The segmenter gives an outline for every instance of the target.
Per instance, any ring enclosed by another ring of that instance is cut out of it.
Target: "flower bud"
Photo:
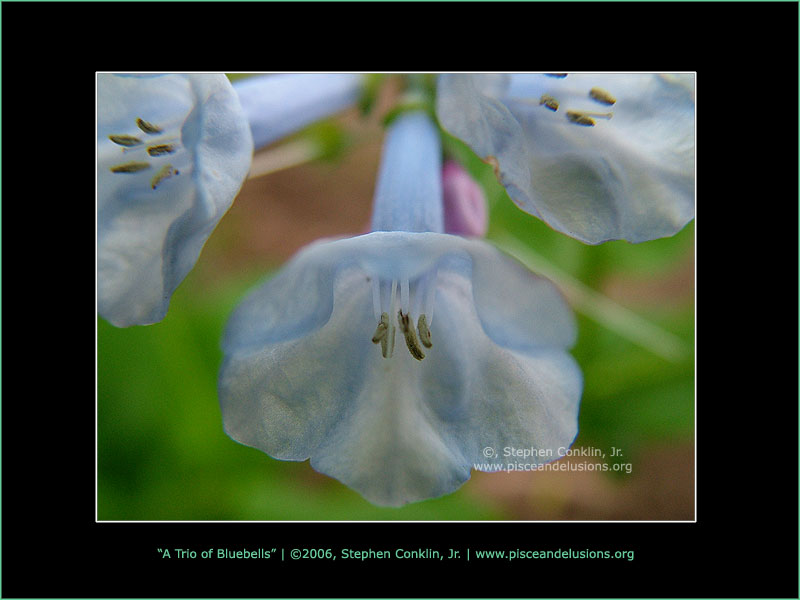
[[[486,199],[482,188],[461,165],[453,161],[446,161],[442,170],[445,230],[446,233],[471,237],[483,237],[487,231],[488,223],[488,215]]]

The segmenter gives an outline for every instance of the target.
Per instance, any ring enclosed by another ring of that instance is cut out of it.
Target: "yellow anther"
[[[601,88],[594,87],[589,91],[589,96],[594,100],[602,104],[608,105],[612,105],[616,103],[616,99],[609,93]]]
[[[573,123],[580,125],[587,126],[595,126],[595,121],[591,117],[587,116],[583,113],[575,111],[567,111],[566,115],[568,120]]]
[[[154,191],[160,183],[166,179],[174,175],[178,175],[179,171],[172,166],[168,164],[161,168],[157,174],[152,178],[151,183],[151,187]]]
[[[150,168],[152,166],[146,162],[138,162],[134,161],[112,167],[110,168],[111,172],[116,173],[134,173],[142,171]]]
[[[376,344],[380,343],[381,345],[382,356],[385,358],[390,358],[393,353],[395,334],[395,327],[390,326],[389,316],[387,312],[382,312],[380,321],[372,338],[372,342]]]
[[[573,123],[584,126],[593,126],[596,124],[594,118],[610,119],[613,115],[613,113],[602,113],[568,110],[566,114],[568,120]]]
[[[147,151],[150,156],[160,156],[166,154],[170,154],[175,152],[176,148],[174,144],[161,144],[159,145],[151,146],[147,148]]]
[[[163,130],[157,126],[150,123],[140,118],[136,118],[136,123],[140,130],[146,133],[151,135],[155,134],[162,133]]]
[[[421,361],[426,357],[419,345],[414,328],[410,324],[408,314],[403,314],[401,309],[398,313],[398,320],[400,328],[404,335],[408,349],[413,358]]]
[[[389,320],[387,312],[383,312],[380,321],[372,338],[372,342],[376,344],[385,339],[389,326]]]
[[[543,105],[549,109],[554,111],[558,111],[559,104],[557,100],[548,94],[545,94],[540,97],[539,105]]]
[[[108,135],[109,139],[116,144],[123,146],[130,147],[139,145],[143,142],[138,138],[130,135]]]
[[[427,348],[432,348],[431,335],[427,322],[427,319],[425,314],[421,314],[418,320],[418,325],[419,339],[423,345]]]

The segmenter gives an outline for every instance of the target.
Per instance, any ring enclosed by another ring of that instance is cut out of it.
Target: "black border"
[[[2,177],[3,370],[2,389],[2,597],[797,597],[797,399],[798,221],[797,156],[798,6],[793,3],[564,3],[225,3],[2,3],[3,166]],[[697,380],[698,466],[698,523],[340,524],[103,524],[94,523],[94,265],[93,166],[94,74],[95,70],[309,70],[555,70],[696,70],[698,74]],[[185,561],[160,559],[156,547],[421,547],[430,546],[545,549],[621,548],[635,550],[635,561],[580,561],[570,560],[431,563],[394,560],[358,562]]]

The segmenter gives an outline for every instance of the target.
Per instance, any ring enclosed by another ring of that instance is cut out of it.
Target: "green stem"
[[[594,290],[560,269],[533,251],[517,238],[509,234],[505,234],[494,240],[499,247],[516,258],[531,270],[539,273],[552,280],[563,292],[574,309],[597,323],[643,348],[671,362],[680,362],[690,354],[685,342],[677,336],[663,329],[623,306]]]

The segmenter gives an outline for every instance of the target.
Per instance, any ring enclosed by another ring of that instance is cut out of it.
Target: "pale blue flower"
[[[136,77],[98,74],[97,136],[98,168],[97,227],[98,313],[117,326],[154,323],[164,318],[172,293],[194,265],[206,239],[231,204],[249,170],[253,146],[249,126],[233,88],[224,75],[182,74]]]
[[[362,76],[358,74],[328,74],[306,73],[302,74],[279,74],[255,76],[235,81],[233,85],[252,130],[255,147],[259,148],[292,133],[313,122],[345,109],[354,104],[358,100],[362,87]]]
[[[510,197],[520,208],[542,219],[552,228],[592,245],[617,238],[637,242],[673,235],[694,218],[694,75],[657,74],[567,74],[469,75],[441,74],[437,92],[437,115],[444,128],[470,145],[477,154],[491,163]]]
[[[388,130],[376,191],[371,233],[348,239],[317,242],[300,251],[276,276],[254,291],[237,307],[226,328],[219,391],[225,430],[233,439],[283,460],[311,460],[312,467],[343,482],[375,504],[394,506],[448,494],[469,479],[472,467],[490,470],[487,448],[501,456],[505,448],[542,451],[529,462],[545,463],[575,439],[582,382],[580,371],[568,351],[576,336],[574,316],[556,288],[485,242],[443,233],[440,144],[437,131],[427,116],[409,112],[397,118]]]
[[[356,99],[359,83],[357,75],[280,75],[252,77],[234,88],[223,74],[175,74],[136,76],[98,75],[97,81],[98,107],[97,289],[99,314],[117,326],[155,323],[164,318],[173,292],[195,264],[205,242],[232,203],[249,171],[255,139],[257,147],[265,145],[339,110]]]

